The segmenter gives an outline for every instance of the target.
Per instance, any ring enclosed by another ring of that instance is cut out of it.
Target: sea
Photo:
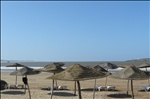
[[[23,65],[27,66],[31,68],[37,69],[42,68],[47,65],[50,64],[54,63],[52,62],[12,62],[8,61],[10,62],[1,62],[1,72],[11,72],[15,71],[16,68],[14,67],[7,67],[5,66],[11,65],[15,63],[19,63]],[[134,62],[120,61],[110,61],[109,62],[115,64],[120,67],[116,69],[108,69],[109,72],[113,73],[117,71],[119,71],[124,68],[121,68],[121,66],[131,65],[132,64],[136,66],[138,66],[144,63],[142,62]],[[74,64],[80,64],[84,66],[87,66],[92,67],[97,65],[100,64],[101,64],[105,63],[109,61],[94,61],[93,63],[93,61],[91,62],[87,61],[89,62],[62,62],[66,64],[61,68],[65,68],[64,69]],[[145,68],[141,68],[141,70],[147,71],[146,70]],[[23,68],[21,67],[17,67],[17,69]],[[147,68],[148,71],[150,71],[150,68]]]

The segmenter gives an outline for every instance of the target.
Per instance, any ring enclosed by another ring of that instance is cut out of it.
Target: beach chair
[[[67,86],[58,86],[58,90],[63,90],[67,89]]]
[[[18,88],[16,89],[24,89],[26,87],[24,85],[20,84],[15,86]]]
[[[15,85],[9,85],[8,88],[11,89],[17,89],[17,86]]]
[[[107,90],[107,87],[103,86],[99,86],[95,89],[98,89],[98,91]]]
[[[54,86],[53,90],[57,90],[59,88],[56,86]],[[51,90],[51,86],[48,86],[48,90]]]
[[[112,86],[108,85],[107,87],[107,91],[111,90],[114,91],[115,90],[115,86]]]
[[[7,87],[10,89],[24,89],[24,85],[18,84],[20,85],[11,85],[11,84]]]
[[[145,90],[145,92],[150,91],[150,86],[140,86],[139,85],[138,90]]]

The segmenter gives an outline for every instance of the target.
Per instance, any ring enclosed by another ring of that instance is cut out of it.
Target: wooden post
[[[106,88],[107,82],[107,78],[106,76],[105,86]],[[108,67],[107,70],[108,72]]]
[[[107,82],[107,78],[106,76],[105,86],[106,88]]]
[[[31,99],[30,88],[29,89],[29,84],[27,83],[28,90],[29,94],[29,99]],[[26,75],[26,77],[27,77],[27,76]]]
[[[129,78],[127,84],[127,90],[126,88],[127,92],[126,90],[128,96],[129,86]]]
[[[148,86],[150,86],[149,80],[149,76],[148,79]],[[146,70],[147,72],[147,67]]]
[[[131,78],[131,87],[132,95],[132,99],[134,99],[134,95],[133,88],[133,80]]]
[[[57,80],[55,80],[56,86],[57,87],[58,87]]]
[[[54,84],[54,78],[52,81],[51,91],[51,95],[50,99],[52,99],[53,92]]]
[[[26,95],[26,84],[25,87],[25,92],[24,92]]]
[[[76,81],[74,81],[74,97],[76,94]]]
[[[16,76],[16,81],[15,84],[17,88],[17,74]],[[17,65],[16,67],[16,72],[17,70]]]
[[[79,99],[82,99],[80,86],[80,82],[78,81],[77,80],[78,87]]]
[[[31,99],[31,97],[29,85],[27,85],[29,94],[29,99]]]
[[[95,98],[95,94],[96,82],[96,78],[95,80],[93,92],[93,99]]]

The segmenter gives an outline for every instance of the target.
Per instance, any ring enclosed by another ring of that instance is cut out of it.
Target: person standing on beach
[[[28,80],[26,76],[24,76],[23,75],[22,80],[25,85],[25,94],[26,92],[26,85],[28,85]]]

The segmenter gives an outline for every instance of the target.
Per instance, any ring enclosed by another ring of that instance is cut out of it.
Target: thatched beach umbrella
[[[31,99],[31,97],[30,90],[28,82],[27,75],[33,75],[38,74],[41,72],[39,71],[38,71],[32,68],[26,67],[24,67],[14,72],[10,73],[10,75],[24,76],[26,77],[24,77],[23,77],[23,81],[25,85],[25,93],[26,91],[26,86],[27,84],[29,94],[29,98]],[[25,82],[24,79],[24,78],[25,78]]]
[[[62,64],[56,63],[52,63],[54,64],[49,64],[47,65],[43,68],[37,69],[38,71],[47,72],[54,73],[58,73],[64,70],[61,66],[64,66]]]
[[[107,70],[110,69],[117,69],[119,67],[117,65],[109,62],[104,63],[100,64],[101,67]]]
[[[131,80],[131,87],[132,95],[132,99],[134,99],[133,86],[133,80],[143,80],[148,79],[148,75],[143,71],[142,71],[138,68],[135,66],[129,66],[129,67],[122,69],[122,70],[112,74],[110,77],[118,79],[129,80]]]
[[[146,71],[148,71],[147,68],[150,67],[150,64],[146,63],[143,64],[141,64],[141,65],[137,67],[140,68],[146,68]],[[150,83],[148,78],[148,84],[150,87]]]
[[[17,63],[14,64],[6,66],[7,67],[15,67],[17,72],[17,67],[25,67],[27,66]],[[16,77],[15,85],[17,85],[17,74]]]
[[[100,66],[101,65],[97,65],[93,67],[98,71],[107,72],[108,72],[108,68],[107,70]],[[107,81],[107,75],[106,78],[105,85],[106,87]],[[110,72],[110,74],[111,74],[111,73]]]
[[[81,94],[80,86],[80,82],[79,81],[94,79],[101,78],[105,77],[109,75],[109,73],[103,72],[99,72],[94,69],[85,67],[79,64],[74,64],[76,65],[73,65],[69,67],[63,71],[54,75],[48,78],[50,79],[59,80],[72,81],[76,81],[78,86],[79,98],[80,99],[82,99]],[[51,95],[51,99],[52,99],[52,94],[53,92],[52,90]],[[53,87],[52,89],[53,90]]]
[[[109,71],[105,69],[99,65],[97,65],[93,67],[98,71],[107,72]]]
[[[46,65],[44,68],[36,69],[39,71],[43,72],[47,72],[54,73],[52,74],[58,73],[64,70],[64,69],[61,67],[65,64],[61,62],[56,62],[58,63],[54,62],[56,63]],[[56,82],[56,87],[57,85],[57,80]]]
[[[4,90],[8,88],[8,85],[6,81],[2,80],[0,80],[0,90]]]
[[[100,66],[108,71],[108,69],[115,69],[119,68],[117,65],[109,62],[105,62],[107,63],[100,64]],[[106,76],[105,87],[107,84],[107,78]]]

